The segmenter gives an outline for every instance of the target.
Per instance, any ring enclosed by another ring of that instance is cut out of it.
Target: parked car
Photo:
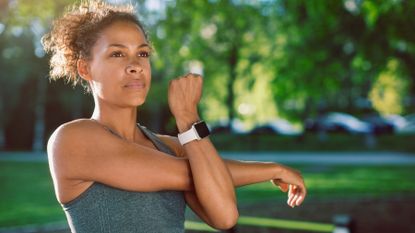
[[[400,133],[411,134],[415,134],[415,114],[411,114],[404,117],[406,121],[406,122],[405,126],[401,129]]]
[[[229,126],[225,125],[215,125],[207,127],[210,129],[211,134],[218,134],[227,133],[231,133],[231,130]]]
[[[344,132],[352,134],[367,134],[372,133],[372,128],[370,124],[359,119],[358,118],[346,113],[335,112],[331,112],[324,115],[315,119],[307,119],[305,123],[305,130],[311,132]]]
[[[297,136],[301,134],[302,132],[301,130],[288,121],[284,119],[276,119],[263,124],[261,124],[253,128],[249,133],[252,134],[275,134],[291,136]]]
[[[384,115],[384,119],[394,126],[395,130],[397,130],[404,127],[407,123],[406,119],[402,116],[398,115],[386,115],[385,117]]]
[[[224,133],[245,134],[249,132],[244,126],[242,122],[240,120],[236,119],[234,119],[231,123],[230,125],[228,120],[222,120],[215,123],[208,124],[208,126],[212,134],[223,133]]]
[[[378,114],[372,114],[363,118],[364,121],[370,124],[372,129],[372,133],[376,135],[387,134],[393,134],[395,130],[395,126],[393,122],[382,116]]]
[[[390,122],[390,123],[394,125],[394,127],[395,133],[400,134],[415,134],[415,114],[411,114],[406,116],[394,115],[389,115],[384,117]]]

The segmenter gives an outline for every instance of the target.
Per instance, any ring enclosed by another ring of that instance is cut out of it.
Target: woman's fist
[[[187,125],[193,123],[199,119],[198,111],[197,110],[197,106],[201,98],[203,81],[202,76],[195,74],[188,73],[187,75],[171,80],[169,85],[168,94],[168,101],[170,109],[177,122],[182,121],[186,121]]]

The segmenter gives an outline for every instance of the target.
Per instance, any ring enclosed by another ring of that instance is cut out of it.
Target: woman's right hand
[[[272,183],[280,188],[284,192],[288,192],[288,197],[287,204],[292,207],[299,206],[304,200],[306,196],[307,192],[304,181],[303,177],[299,171],[286,166],[280,165],[281,170],[276,176],[277,178],[271,180]]]
[[[202,76],[195,74],[189,74],[170,81],[168,92],[168,101],[170,110],[175,118],[178,125],[180,131],[188,129],[190,125],[199,119],[198,111],[197,110],[197,106],[201,98],[203,81]],[[180,128],[185,128],[181,130]]]

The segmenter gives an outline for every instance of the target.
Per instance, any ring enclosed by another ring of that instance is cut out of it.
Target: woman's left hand
[[[283,167],[285,168],[285,172],[289,178],[282,179],[280,178],[273,179],[270,181],[282,191],[285,192],[289,191],[288,192],[288,197],[287,204],[293,208],[300,205],[304,201],[306,194],[306,190],[304,182],[302,177],[300,173],[297,171],[293,169],[287,167]],[[284,180],[292,180],[295,181],[291,183]]]

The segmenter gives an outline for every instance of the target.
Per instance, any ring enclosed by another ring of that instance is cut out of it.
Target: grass
[[[415,182],[414,173],[415,165],[401,166],[348,166],[344,165],[330,166],[319,165],[309,166],[294,165],[298,170],[302,171],[308,191],[308,198],[352,198],[369,197],[367,198],[386,197],[398,194],[415,194]],[[242,187],[237,190],[238,200],[244,203],[254,203],[269,198],[284,198],[287,196],[280,192],[276,192],[274,187],[268,182]]]
[[[333,228],[334,228],[333,224],[328,224],[311,222],[303,221],[283,220],[277,219],[250,217],[241,216],[238,221],[238,225],[244,225],[260,227],[273,228],[280,228],[285,229],[300,230],[310,232],[310,231],[317,232],[333,232]]]
[[[10,162],[0,161],[0,184],[1,188],[0,197],[0,227],[5,227],[32,224],[40,224],[49,222],[64,221],[65,217],[63,212],[54,195],[52,182],[49,173],[48,164],[40,162]],[[364,166],[309,166],[299,165],[295,167],[303,171],[309,192],[309,198],[344,198],[376,197],[386,197],[402,193],[415,195],[414,172],[415,165],[401,166],[378,166],[374,167]],[[286,199],[286,194],[282,193],[268,182],[239,188],[237,192],[239,204],[253,204],[262,202],[267,199]],[[204,227],[194,223],[188,222],[193,227]],[[267,221],[262,224],[274,224],[276,223]],[[248,222],[252,222],[252,219],[244,219]],[[259,220],[255,222],[260,224]]]
[[[44,223],[61,220],[65,218],[60,206],[57,202],[54,194],[52,181],[49,172],[47,163],[21,162],[0,162],[0,187],[1,185],[0,200],[0,226],[12,226],[39,223]]]
[[[375,137],[375,144],[368,144],[368,138],[362,135],[329,134],[324,137],[319,137],[314,134],[306,134],[300,137],[295,137],[276,135],[265,134],[257,135],[239,135],[220,133],[211,138],[218,150],[241,151],[258,151],[262,150],[267,151],[349,151],[390,151],[409,152],[413,153],[415,150],[415,143],[411,143],[415,141],[415,135],[384,135]]]

